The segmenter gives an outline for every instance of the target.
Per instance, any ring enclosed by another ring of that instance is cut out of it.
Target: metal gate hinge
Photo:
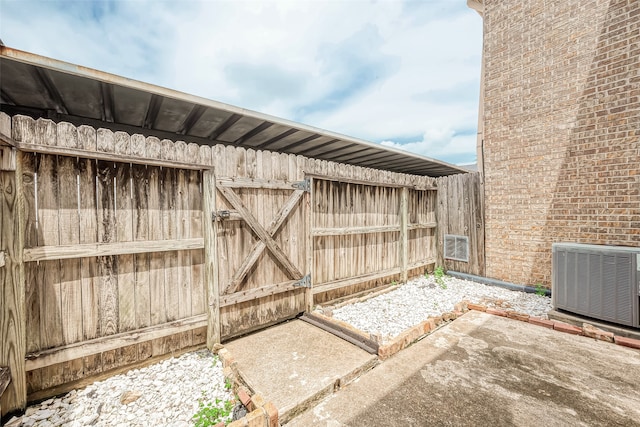
[[[310,274],[307,274],[298,281],[298,282],[294,285],[298,287],[311,288],[311,278]]]
[[[294,189],[301,190],[306,192],[310,192],[310,181],[308,178],[301,181],[293,183],[292,186]]]

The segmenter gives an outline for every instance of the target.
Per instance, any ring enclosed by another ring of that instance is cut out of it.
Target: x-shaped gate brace
[[[288,277],[293,280],[298,280],[303,278],[303,273],[292,263],[284,252],[273,238],[303,195],[305,191],[301,189],[295,190],[273,219],[266,229],[260,224],[246,207],[235,191],[231,188],[218,185],[218,189],[222,194],[237,211],[246,222],[252,230],[258,236],[259,241],[255,243],[250,252],[232,278],[222,294],[235,293],[240,285],[256,262],[266,247],[270,251],[285,270]]]

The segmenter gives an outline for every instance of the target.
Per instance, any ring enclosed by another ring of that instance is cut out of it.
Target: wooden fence
[[[0,400],[2,413],[22,407],[30,400],[61,392],[88,377],[110,373],[160,357],[223,340],[296,316],[315,304],[421,273],[436,260],[436,180],[345,165],[298,156],[226,146],[202,146],[38,119],[0,114],[0,287],[0,366],[10,366],[12,381]]]
[[[437,264],[445,269],[482,276],[485,274],[485,252],[484,248],[485,240],[484,213],[484,186],[481,173],[469,173],[437,178],[436,184],[438,189],[437,203],[438,231]],[[468,237],[468,252],[469,258],[467,262],[448,259],[444,257],[444,239],[447,234]]]

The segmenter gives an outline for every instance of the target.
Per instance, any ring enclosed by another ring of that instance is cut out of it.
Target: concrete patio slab
[[[470,312],[386,361],[345,388],[327,398],[313,408],[293,420],[287,426],[455,426],[462,425],[523,426],[542,425],[547,426],[640,425],[640,351],[580,336],[576,336],[476,311]]]
[[[377,357],[327,332],[300,320],[293,320],[229,342],[224,344],[234,357],[241,375],[251,387],[278,408],[280,422],[285,423],[293,417],[352,380],[378,363]]]

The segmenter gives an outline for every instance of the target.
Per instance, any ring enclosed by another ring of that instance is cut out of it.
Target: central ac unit
[[[553,257],[552,302],[555,308],[601,320],[632,327],[640,328],[640,248],[592,245],[571,243],[554,243],[552,247]]]

